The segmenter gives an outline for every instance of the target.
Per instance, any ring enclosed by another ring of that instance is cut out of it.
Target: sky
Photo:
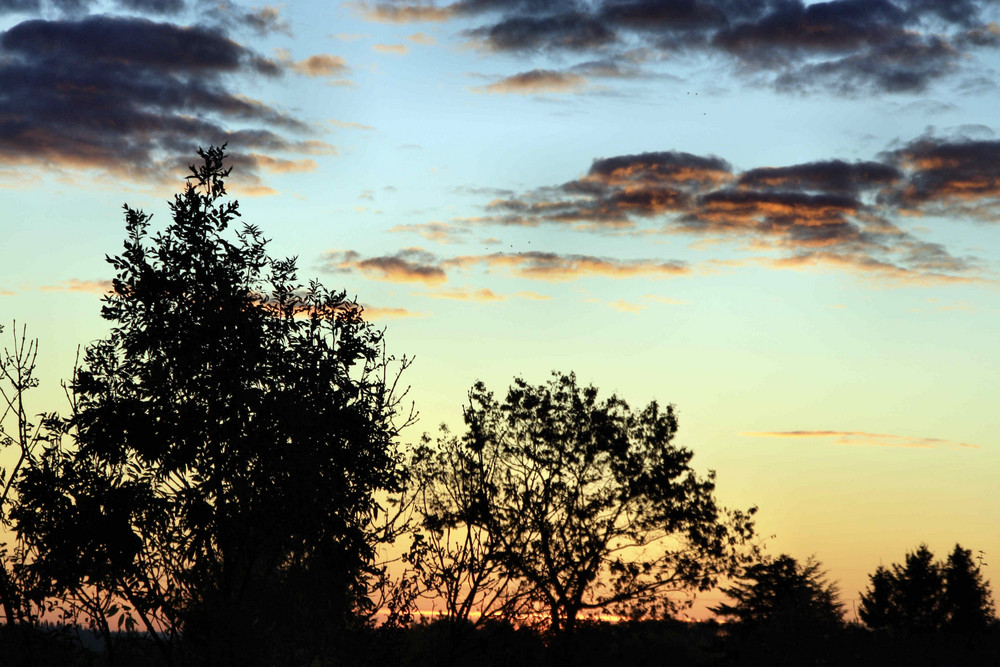
[[[104,259],[121,251],[124,203],[149,212],[162,225],[198,147],[226,143],[234,170],[228,185],[246,221],[263,228],[275,256],[297,256],[301,275],[357,296],[395,354],[415,357],[405,376],[421,420],[403,436],[412,442],[444,421],[458,428],[467,389],[480,379],[501,395],[516,375],[536,384],[562,370],[640,407],[653,399],[678,406],[681,444],[695,451],[694,468],[718,471],[717,498],[728,507],[759,506],[758,527],[770,552],[818,558],[840,584],[850,619],[869,573],[925,543],[942,559],[958,542],[1000,565],[1000,445],[996,404],[1000,329],[1000,123],[1000,2],[977,0],[505,0],[312,2],[261,5],[183,0],[0,0],[0,319],[9,338],[14,320],[40,342],[36,412],[66,409],[59,382],[70,377],[77,348],[107,334],[99,300],[114,273]]]

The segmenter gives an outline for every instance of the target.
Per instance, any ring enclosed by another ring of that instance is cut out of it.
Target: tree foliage
[[[575,376],[555,373],[548,383],[534,387],[517,378],[502,403],[480,382],[471,389],[464,415],[467,431],[460,439],[445,440],[435,466],[421,470],[430,480],[424,525],[432,534],[449,529],[476,535],[482,546],[477,562],[484,573],[502,572],[506,591],[544,615],[554,633],[572,633],[581,612],[600,611],[635,617],[671,612],[677,602],[670,594],[711,588],[719,575],[734,572],[747,555],[741,549],[753,535],[752,509],[746,512],[723,510],[714,499],[714,472],[700,478],[689,466],[693,452],[673,444],[678,422],[672,405],[664,409],[654,402],[637,413],[615,395],[599,401],[596,387],[579,387]]]
[[[870,577],[870,584],[861,597],[860,614],[863,621],[871,628],[883,628],[912,633],[926,634],[944,629],[962,632],[975,632],[985,630],[994,620],[994,608],[991,593],[969,551],[956,544],[955,548],[944,563],[937,562],[927,546],[922,544],[913,552],[907,553],[903,564],[894,564],[889,568],[880,565]]]
[[[72,383],[73,413],[58,425],[60,439],[33,460],[20,485],[21,503],[15,515],[22,538],[40,547],[35,569],[51,593],[70,592],[86,596],[85,613],[140,624],[168,647],[182,629],[186,643],[202,643],[202,658],[214,664],[270,663],[276,651],[298,646],[323,646],[331,626],[341,627],[368,604],[366,582],[374,567],[376,492],[397,490],[401,478],[394,438],[406,419],[380,332],[364,323],[358,304],[316,282],[300,283],[295,260],[270,258],[262,232],[250,224],[232,232],[239,204],[225,200],[224,150],[198,151],[203,161],[171,204],[172,222],[152,235],[149,215],[126,206],[125,252],[108,260],[115,272],[112,291],[105,297],[101,315],[112,324],[109,338],[90,344]]]
[[[830,629],[840,625],[843,620],[843,610],[836,584],[828,581],[820,563],[811,557],[804,564],[787,555],[783,554],[773,559],[751,565],[737,579],[733,586],[720,589],[734,602],[720,604],[710,609],[716,614],[733,619],[746,625],[773,625],[789,633]]]

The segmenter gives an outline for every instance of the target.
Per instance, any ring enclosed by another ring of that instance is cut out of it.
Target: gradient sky
[[[0,321],[24,324],[42,343],[35,411],[64,409],[59,380],[70,377],[76,346],[106,335],[98,301],[113,274],[103,257],[121,250],[123,201],[152,213],[162,225],[197,147],[228,141],[235,168],[230,183],[246,220],[262,227],[276,256],[298,255],[301,274],[357,295],[371,319],[386,328],[390,352],[417,357],[406,377],[421,417],[409,440],[445,421],[458,428],[465,391],[479,378],[501,393],[515,375],[541,383],[557,368],[640,406],[654,398],[680,409],[680,443],[693,449],[698,470],[717,469],[720,501],[735,507],[760,506],[759,525],[771,552],[818,558],[840,582],[848,610],[876,566],[898,561],[923,541],[942,559],[956,542],[1000,562],[1000,453],[997,387],[1000,376],[1000,135],[995,113],[1000,106],[1000,2],[947,0],[461,0],[451,3],[297,1],[276,7],[186,0],[0,0]]]

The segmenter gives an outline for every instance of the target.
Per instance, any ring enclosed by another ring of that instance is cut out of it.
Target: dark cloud
[[[155,22],[146,19],[115,17],[99,15],[76,21],[49,21],[40,19],[24,21],[4,33],[0,39],[0,47],[5,53],[36,62],[84,64],[92,62],[107,66],[122,65],[144,70],[166,73],[230,72],[243,68],[252,68],[262,73],[273,75],[280,73],[276,65],[254,54],[236,42],[208,29]]]
[[[995,221],[1000,220],[1000,140],[951,139],[928,136],[923,137],[887,154],[886,158],[894,162],[907,172],[906,184],[884,196],[885,202],[905,209],[910,212],[946,215],[962,214]]]
[[[26,13],[37,13],[41,8],[41,4],[39,0],[0,0],[0,14],[7,13],[21,12]]]
[[[464,269],[474,266],[485,266],[488,270],[497,269],[508,270],[518,277],[554,282],[574,280],[585,277],[596,276],[620,279],[640,277],[655,278],[675,277],[689,273],[690,269],[685,262],[648,259],[624,260],[596,256],[545,252],[521,252],[514,254],[497,253],[482,255],[470,255],[451,258],[440,263],[443,267]]]
[[[930,214],[992,215],[1000,203],[1000,141],[923,138],[882,155],[879,161],[826,160],[780,167],[760,167],[736,173],[723,158],[670,151],[597,158],[583,177],[557,186],[544,187],[515,196],[492,199],[485,207],[488,215],[466,220],[467,225],[496,224],[530,226],[554,224],[602,232],[640,234],[680,234],[711,242],[728,241],[766,261],[769,266],[785,268],[834,267],[855,271],[873,278],[910,282],[942,282],[973,279],[978,265],[973,259],[957,257],[942,245],[925,242],[900,225],[907,216]],[[533,261],[543,262],[542,255],[525,253],[516,259],[498,257],[495,262],[519,262],[519,271],[527,273]]]
[[[94,4],[94,0],[27,0],[0,0],[0,14],[7,13],[26,13],[37,14],[44,9],[66,16],[78,16],[89,11]],[[149,13],[163,15],[180,13],[185,7],[185,0],[116,0],[115,4],[118,8],[133,12]]]
[[[962,66],[971,50],[996,46],[1000,41],[993,19],[997,9],[984,0],[835,0],[807,3],[802,0],[608,0],[555,0],[548,2],[461,1],[438,7],[406,0],[360,4],[369,18],[402,22],[477,17],[485,22],[463,34],[491,51],[512,52],[546,51],[573,54],[599,54],[605,73],[635,72],[635,63],[629,62],[628,53],[644,49],[669,63],[693,53],[713,55],[728,61],[737,72],[766,77],[780,90],[793,91],[820,89],[854,93],[874,91],[894,93],[919,91]]]
[[[577,12],[539,16],[518,16],[505,19],[493,25],[469,31],[467,34],[475,40],[482,42],[491,49],[499,51],[561,50],[580,51],[600,48],[617,40],[614,31],[599,19]]]
[[[124,9],[145,13],[162,14],[176,14],[182,11],[185,7],[184,0],[118,0],[119,6]]]
[[[247,191],[267,192],[258,179],[260,170],[294,162],[261,152],[321,153],[332,149],[321,142],[289,137],[311,132],[305,122],[236,92],[241,77],[278,77],[293,66],[262,57],[217,29],[152,21],[144,18],[97,15],[80,19],[26,20],[0,34],[0,155],[6,163],[95,169],[115,176],[156,183],[175,178],[177,168],[184,169],[198,146],[228,142],[234,163],[241,163],[233,184]],[[170,2],[155,5],[169,10]]]
[[[402,283],[419,282],[431,287],[443,284],[448,278],[446,271],[469,269],[482,266],[487,272],[498,271],[508,272],[517,277],[552,282],[568,281],[593,276],[621,279],[641,277],[652,278],[667,278],[686,274],[691,271],[685,262],[648,259],[626,260],[586,255],[545,252],[523,252],[514,254],[496,253],[477,255],[465,255],[442,259],[420,248],[406,248],[393,255],[364,257],[354,250],[334,250],[326,252],[322,264],[329,270],[341,272],[357,272],[371,279]],[[546,298],[533,293],[518,293],[531,298]],[[446,292],[453,298],[463,291]]]
[[[893,166],[879,162],[862,162],[850,163],[840,160],[832,160],[784,167],[767,167],[752,169],[742,173],[736,183],[737,187],[744,189],[810,191],[831,192],[851,194],[866,190],[885,188],[894,184],[903,176],[900,170]]]
[[[439,285],[447,280],[445,272],[437,263],[437,259],[434,255],[419,248],[406,248],[391,256],[380,256],[364,258],[354,250],[341,251],[337,250],[327,252],[324,257],[324,264],[327,269],[342,272],[359,272],[370,278],[391,282],[419,282],[429,286]]]

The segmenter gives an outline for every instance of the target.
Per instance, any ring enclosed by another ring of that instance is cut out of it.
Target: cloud
[[[379,43],[372,46],[372,50],[379,53],[398,55],[404,55],[409,52],[409,47],[404,44],[391,44]]]
[[[421,32],[416,32],[406,38],[415,44],[427,46],[436,44],[436,39],[434,36]]]
[[[887,194],[885,201],[895,205],[910,213],[953,216],[957,214],[995,221],[1000,220],[997,205],[1000,201],[1000,141],[924,136],[886,154],[887,158],[900,166],[909,175],[904,186]]]
[[[628,302],[624,300],[618,300],[613,302],[609,302],[607,305],[613,309],[622,312],[634,314],[639,314],[648,307],[642,304],[636,304]]]
[[[463,289],[426,293],[423,295],[431,298],[463,301],[482,302],[490,302],[505,301],[507,297],[495,293],[486,287],[474,290],[468,289]]]
[[[761,264],[773,268],[837,268],[889,283],[918,285],[978,281],[981,264],[975,258],[956,256],[945,245],[924,241],[903,226],[916,214],[1000,220],[1000,140],[924,137],[865,161],[822,160],[784,166],[760,166],[740,172],[719,156],[665,151],[595,158],[586,173],[572,181],[491,199],[484,206],[487,215],[463,219],[464,226],[487,225],[525,226],[562,225],[600,233],[682,235],[694,238],[696,248],[728,242]]]
[[[351,71],[342,57],[329,54],[316,54],[298,61],[292,60],[287,49],[277,49],[278,59],[290,70],[302,75],[313,78],[333,78],[342,77]]]
[[[335,127],[346,129],[351,129],[363,131],[371,131],[375,129],[374,127],[360,123],[337,120],[338,119],[329,119],[327,122]]]
[[[743,432],[739,435],[750,437],[812,439],[827,439],[838,445],[850,445],[928,449],[941,448],[952,448],[979,449],[978,445],[937,438],[906,436],[890,434],[855,431],[798,430],[794,431],[758,432]]]
[[[882,188],[893,185],[901,179],[902,173],[894,166],[878,162],[863,162],[849,163],[842,160],[829,160],[801,164],[788,167],[765,167],[748,170],[740,175],[736,185],[739,189],[762,190],[791,190],[833,193],[852,195],[863,191]]]
[[[807,3],[803,0],[702,0],[678,2],[659,0],[565,0],[510,2],[499,0],[460,0],[440,6],[406,0],[391,0],[355,5],[368,20],[402,23],[424,21],[479,20],[479,25],[462,32],[472,44],[486,51],[531,55],[542,53],[571,57],[580,56],[612,65],[607,71],[635,71],[634,53],[648,53],[647,62],[694,62],[706,56],[728,65],[731,72],[766,82],[783,91],[824,90],[855,94],[864,92],[893,93],[921,92],[936,80],[973,65],[971,54],[1000,45],[1000,31],[990,19],[997,14],[990,3],[974,0],[931,2],[924,0],[835,0]]]
[[[236,188],[263,188],[258,168],[262,162],[248,157],[249,153],[277,158],[274,153],[308,153],[326,145],[319,141],[294,138],[312,132],[306,123],[261,101],[239,94],[241,80],[279,77],[290,68],[280,61],[267,59],[233,39],[220,27],[187,26],[135,17],[96,15],[73,18],[24,20],[0,34],[0,160],[8,164],[34,166],[40,169],[89,169],[110,178],[158,184],[184,175],[197,147],[228,142],[234,161],[241,159],[244,169],[238,170],[231,181]],[[322,68],[322,58],[312,64]]]
[[[68,279],[55,284],[40,286],[38,289],[45,291],[63,291],[105,294],[113,290],[113,286],[111,280],[90,280]]]
[[[317,163],[311,159],[303,159],[295,160],[283,159],[255,153],[250,153],[247,157],[251,159],[258,168],[273,173],[284,173],[307,172],[314,171],[317,167]]]
[[[501,79],[485,86],[473,88],[475,92],[494,94],[517,94],[526,95],[578,93],[586,89],[587,83],[586,79],[580,75],[550,70],[535,69]]]
[[[453,10],[447,7],[441,8],[430,5],[417,5],[382,3],[358,2],[350,4],[367,20],[384,23],[438,22],[448,20],[453,14]]]
[[[415,312],[399,307],[377,307],[369,305],[362,305],[362,318],[366,320],[374,320],[393,319],[417,317],[424,317],[425,313]]]
[[[471,289],[466,288],[462,289],[450,290],[424,293],[420,294],[429,298],[475,302],[480,303],[508,301],[511,297],[533,300],[550,300],[550,297],[529,291],[523,291],[510,295],[498,294],[487,288]]]
[[[675,277],[691,273],[689,268],[684,262],[643,259],[625,260],[595,256],[544,252],[527,252],[509,255],[498,253],[441,258],[421,248],[412,247],[403,249],[392,255],[365,257],[353,250],[330,250],[323,255],[322,264],[327,270],[347,273],[356,272],[372,279],[402,283],[421,283],[433,287],[445,283],[451,270],[465,271],[481,266],[487,273],[502,271],[521,278],[551,282],[570,281],[593,276],[616,279],[645,278],[659,279]],[[453,290],[441,298],[471,298],[476,295],[463,290]],[[518,292],[517,297],[546,300],[545,296],[531,292]],[[481,293],[478,298],[486,299],[489,295]]]
[[[614,30],[599,18],[580,11],[553,11],[542,15],[509,15],[496,23],[468,31],[466,34],[486,48],[496,51],[557,51],[564,50],[581,52],[602,47],[616,41]]]
[[[397,225],[387,230],[392,233],[415,233],[428,240],[445,244],[465,242],[467,236],[472,232],[468,229],[442,222],[427,222],[429,223],[407,224]]]
[[[363,258],[357,252],[350,250],[345,251],[331,250],[324,254],[324,266],[330,270],[344,272],[359,272],[369,278],[391,282],[419,282],[431,286],[439,285],[448,279],[442,268],[433,264],[435,257],[419,248],[406,248],[391,256],[383,256]]]
[[[622,260],[584,255],[564,255],[548,252],[526,252],[511,255],[501,253],[460,256],[442,261],[440,265],[450,268],[466,268],[482,264],[487,270],[498,269],[508,270],[518,277],[554,282],[574,280],[585,277],[596,276],[618,279],[642,277],[653,278],[668,278],[687,274],[691,271],[684,262],[651,260]]]

